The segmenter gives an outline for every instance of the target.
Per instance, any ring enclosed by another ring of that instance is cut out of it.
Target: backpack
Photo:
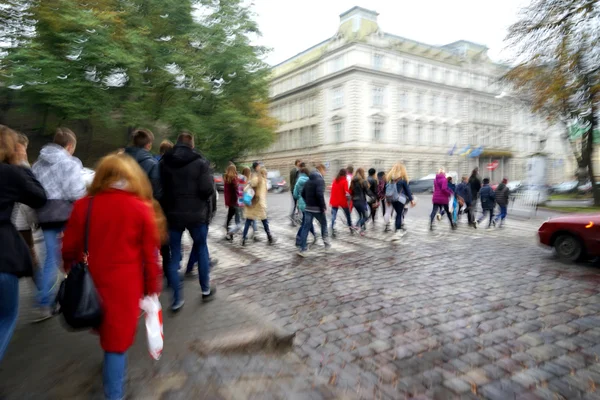
[[[386,186],[385,197],[387,202],[393,203],[394,202],[399,202],[403,204],[406,204],[407,200],[407,198],[403,193],[399,193],[397,187],[397,182],[390,181]]]
[[[391,202],[395,202],[399,200],[399,194],[397,189],[397,185],[395,182],[391,181],[386,185],[385,194],[386,201]]]

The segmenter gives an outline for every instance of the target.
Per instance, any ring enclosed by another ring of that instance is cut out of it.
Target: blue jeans
[[[332,230],[334,229],[338,211],[338,207],[333,207],[332,210],[332,220],[331,227],[332,225]],[[348,226],[351,227],[352,223],[351,216],[349,208],[342,208],[345,214]]]
[[[359,215],[359,219],[356,226],[361,228],[364,229],[365,227],[365,223],[368,219],[367,214],[367,206],[366,202],[358,201],[354,201],[354,207],[357,211]]]
[[[38,284],[39,290],[37,298],[39,306],[44,307],[50,307],[54,301],[54,292],[59,288],[56,284],[58,270],[60,258],[60,245],[59,236],[62,232],[64,228],[59,228],[57,229],[43,229],[43,235],[45,244],[46,252],[43,268],[38,274]]]
[[[317,219],[321,226],[321,232],[324,243],[328,243],[328,234],[326,217],[324,213],[313,213],[304,211],[302,230],[301,228],[300,246],[302,251],[307,251],[307,242],[308,234],[313,224],[313,219]]]
[[[302,231],[305,221],[305,213],[303,212],[302,222],[300,227],[297,233],[295,242],[297,247],[301,246],[301,241]],[[310,228],[310,234],[311,232],[313,236],[316,237],[314,227],[311,223]]]
[[[105,352],[103,366],[103,382],[105,399],[110,400],[120,400],[125,398],[125,385],[127,361],[127,357],[126,353],[115,353]]]
[[[393,209],[396,211],[395,228],[396,231],[400,230],[402,226],[402,219],[404,215],[404,212],[405,204],[403,204],[399,201],[394,201],[396,202],[392,202]]]
[[[247,239],[247,234],[249,230],[250,226],[252,226],[255,233],[256,235],[257,228],[257,224],[255,220],[247,219],[246,219],[244,228],[243,233],[243,239]],[[268,237],[271,237],[271,234],[269,226],[268,219],[264,219],[266,220],[262,220],[263,227]]]
[[[507,214],[507,206],[499,206],[500,210],[500,213],[496,219],[497,221],[499,220],[503,220],[506,218]]]
[[[0,273],[0,363],[2,360],[15,328],[18,314],[19,298],[19,284],[17,276],[7,273]]]
[[[208,294],[210,291],[210,280],[209,276],[210,270],[210,262],[207,242],[208,230],[208,224],[200,224],[194,227],[188,227],[193,243],[192,252],[197,254],[199,273],[199,280],[202,292]],[[181,250],[181,239],[184,229],[179,230],[171,229],[169,233],[171,253],[171,259],[167,275],[167,280],[169,285],[173,291],[173,304],[182,299],[182,287],[179,276],[179,268],[182,257]]]

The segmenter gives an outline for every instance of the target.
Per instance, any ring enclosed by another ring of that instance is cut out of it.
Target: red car
[[[600,257],[600,214],[595,215],[570,215],[562,217],[553,218],[542,224],[538,231],[539,239],[542,244],[554,248],[558,256],[563,259],[571,261],[575,261],[584,258]]]

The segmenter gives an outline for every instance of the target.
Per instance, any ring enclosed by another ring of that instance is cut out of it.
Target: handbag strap
[[[91,214],[92,205],[94,197],[91,197],[90,200],[88,207],[86,218],[85,226],[84,241],[84,258],[86,262],[89,255],[89,246],[88,248],[89,242],[89,233]]]

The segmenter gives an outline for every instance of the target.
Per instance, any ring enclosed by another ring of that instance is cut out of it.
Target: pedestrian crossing
[[[357,234],[352,235],[346,225],[343,217],[336,222],[336,239],[331,238],[332,249],[325,251],[322,240],[319,224],[315,222],[315,232],[318,238],[314,246],[309,250],[316,255],[336,254],[340,255],[367,250],[388,249],[395,246],[418,246],[422,244],[432,244],[462,242],[468,243],[480,239],[490,239],[521,238],[526,242],[535,242],[538,225],[535,221],[508,220],[503,228],[498,227],[485,229],[485,222],[477,230],[467,225],[466,218],[459,222],[458,229],[452,230],[447,220],[434,221],[434,230],[430,231],[428,218],[411,217],[410,213],[405,220],[407,234],[398,241],[391,241],[395,234],[391,231],[385,233],[384,224],[380,218],[375,224],[368,222],[365,236]],[[286,215],[277,215],[269,219],[270,228],[277,241],[274,246],[269,246],[261,224],[259,224],[258,242],[249,239],[245,247],[241,247],[241,234],[237,235],[231,243],[224,240],[225,230],[219,226],[211,229],[209,236],[212,256],[230,258],[233,263],[240,265],[267,258],[271,260],[286,259],[297,253],[295,238],[299,228],[292,226]],[[312,235],[309,234],[309,245],[313,240]],[[328,214],[328,224],[332,220]],[[331,236],[330,225],[327,227]]]

